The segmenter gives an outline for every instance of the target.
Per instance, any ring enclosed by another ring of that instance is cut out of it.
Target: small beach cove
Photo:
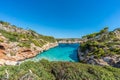
[[[66,43],[60,43],[59,45],[55,47],[43,52],[32,58],[26,60],[38,61],[42,59],[45,59],[51,61],[58,61],[73,62],[79,62],[77,54],[77,50],[79,46],[79,44],[77,43],[70,44]]]

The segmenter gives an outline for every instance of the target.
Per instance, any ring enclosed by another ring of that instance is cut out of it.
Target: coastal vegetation
[[[86,59],[90,58],[94,59],[92,58],[97,59],[103,59],[106,63],[105,59],[109,57],[109,60],[112,61],[110,60],[114,61],[112,62],[112,66],[113,66],[118,62],[120,61],[118,60],[120,55],[120,29],[118,28],[112,31],[108,31],[108,27],[105,27],[104,29],[99,32],[90,34],[85,36],[83,36],[83,43],[81,43],[80,47],[80,51],[78,51],[84,54],[80,56],[84,57],[83,56],[85,57],[83,58],[87,57]],[[84,61],[82,62],[86,61],[85,62],[87,61],[84,59],[80,61]],[[111,64],[111,62],[108,61],[109,62],[106,62]]]
[[[119,49],[120,45],[119,47],[120,43],[120,38],[118,37],[120,34],[118,33],[117,35],[116,32],[120,32],[120,29],[115,29],[117,30],[111,31],[109,33],[108,28],[104,28],[104,29],[97,33],[94,33],[89,35],[83,36],[83,39],[87,39],[87,41],[81,44],[80,47],[83,53],[84,52],[87,50],[88,50],[89,54],[87,55],[93,55],[97,58],[101,58],[99,57],[104,56],[118,54],[120,53],[120,47]]]
[[[3,79],[12,80],[29,80],[27,79],[32,80],[120,80],[120,75],[119,77],[120,71],[120,69],[115,68],[108,66],[103,66],[105,67],[92,65],[79,63],[65,62],[50,62],[46,60],[40,60],[42,61],[35,62],[31,61],[25,62],[20,65],[12,66],[1,66],[0,69],[0,79],[5,80]]]
[[[48,36],[42,35],[38,33],[33,30],[29,29],[26,29],[20,28],[14,25],[11,25],[10,23],[2,21],[0,21],[0,54],[1,52],[0,59],[1,59],[13,61],[24,60],[24,59],[32,57],[37,55],[38,53],[43,52],[43,51],[53,47],[57,46],[57,42],[55,38],[51,36]],[[0,61],[0,64],[3,65],[4,65],[3,61]],[[5,60],[4,62],[6,62]]]
[[[44,36],[35,32],[36,31],[30,30],[32,29],[25,30],[21,28],[16,27],[15,25],[11,25],[10,23],[6,22],[0,21],[0,25],[1,23],[3,28],[0,29],[0,33],[6,38],[10,40],[9,41],[15,42],[19,42],[20,43],[19,46],[25,47],[23,46],[28,47],[30,47],[30,45],[28,44],[33,43],[37,46],[42,47],[45,43],[50,42],[55,42],[56,40],[51,36]]]
[[[120,29],[116,29],[113,31],[108,31],[108,27],[105,28],[99,32],[90,34],[85,36],[84,35],[82,39],[58,39],[56,40],[54,37],[41,35],[30,29],[26,30],[21,28],[16,27],[16,26],[6,22],[0,21],[0,66],[0,80],[120,80],[120,69],[115,67],[119,67],[120,61],[119,62],[120,54]],[[20,63],[22,64],[17,63],[17,61],[23,60],[37,55],[40,51],[46,50],[57,45],[57,41],[74,42],[77,41],[82,41],[79,48],[78,49],[78,55],[80,58],[80,62],[84,62],[83,63],[75,62],[64,62],[54,61],[50,62],[46,60],[41,60],[36,62],[32,61],[27,61]],[[109,61],[108,64],[112,66],[100,66],[96,65],[84,64],[85,63],[99,64],[102,58],[103,60],[107,57],[109,57]],[[81,61],[81,56],[83,57]],[[14,61],[16,62],[14,65]],[[98,61],[98,62],[95,61],[99,60]],[[115,66],[114,67],[110,67],[113,66]],[[51,44],[54,43],[56,44]]]

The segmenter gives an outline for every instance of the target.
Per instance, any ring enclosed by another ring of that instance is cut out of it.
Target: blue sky
[[[89,34],[93,32],[96,32],[107,26],[112,30],[116,28],[120,27],[120,0],[0,0],[0,20],[6,21],[26,29],[27,27],[32,29],[43,35],[48,35],[53,36],[57,38],[79,38],[84,35]]]

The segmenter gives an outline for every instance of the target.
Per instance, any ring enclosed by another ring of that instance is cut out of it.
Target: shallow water
[[[50,49],[41,53],[34,57],[28,60],[32,60],[37,61],[42,59],[46,59],[50,61],[65,61],[74,62],[78,62],[79,61],[78,58],[77,53],[77,49],[79,46],[79,44],[59,44],[58,46]]]

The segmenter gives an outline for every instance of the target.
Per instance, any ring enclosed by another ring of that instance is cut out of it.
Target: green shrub
[[[1,66],[0,69],[0,79],[3,79],[5,76],[5,72],[6,68],[9,74],[9,80],[17,80],[21,78],[27,74],[28,74],[29,77],[33,77],[34,79],[35,80],[120,80],[120,78],[119,73],[120,75],[120,70],[119,68],[115,68],[108,66],[103,66],[105,67],[99,66],[91,65],[79,63],[65,62],[50,62],[46,60],[42,60],[37,62],[29,61],[25,62],[20,65],[16,66]],[[29,72],[31,69],[32,73]]]
[[[95,33],[89,35],[84,36],[83,39],[84,41],[84,37],[88,37],[87,38],[86,42],[80,44],[80,47],[81,51],[85,53],[87,50],[88,52],[89,53],[85,56],[89,55],[87,56],[92,55],[93,55],[97,57],[98,58],[100,58],[104,56],[111,55],[119,54],[120,52],[120,47],[119,49],[120,41],[118,37],[116,37],[116,36],[114,32],[115,31],[110,31],[109,33],[108,28],[107,26],[106,28],[105,28],[99,32],[97,33]],[[91,39],[90,37],[92,35]]]

